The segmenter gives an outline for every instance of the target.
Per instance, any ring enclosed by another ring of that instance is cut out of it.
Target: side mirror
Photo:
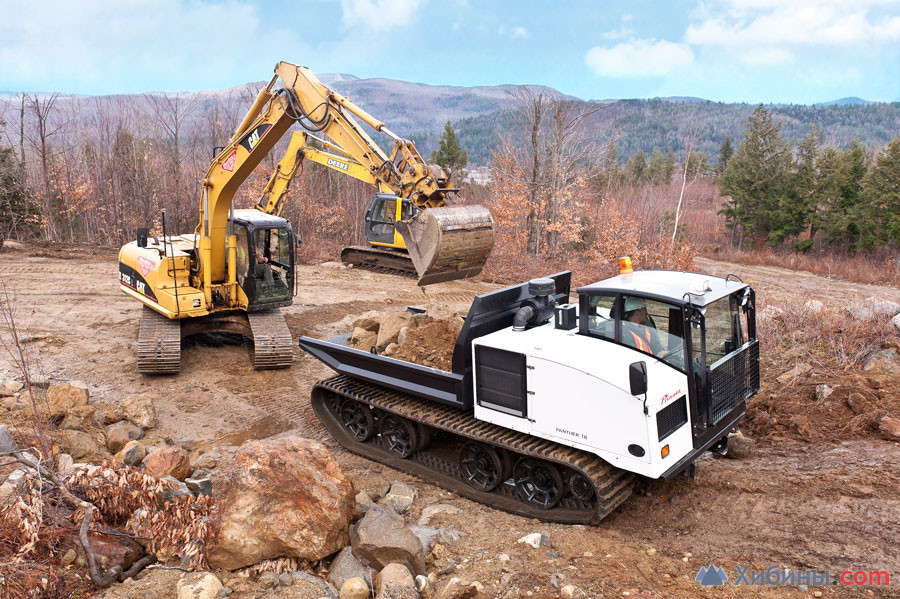
[[[294,237],[295,245],[296,248],[300,248],[302,245],[302,237],[301,233],[297,232],[298,233],[294,233]]]
[[[630,364],[629,369],[630,389],[632,395],[636,396],[645,394],[647,391],[647,370],[645,361],[641,361]]]
[[[142,248],[146,248],[148,239],[148,228],[137,228],[137,245]]]

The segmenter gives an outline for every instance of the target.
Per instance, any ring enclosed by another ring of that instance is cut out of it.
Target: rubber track
[[[252,333],[254,346],[253,363],[254,369],[259,370],[285,368],[290,367],[293,359],[293,344],[290,331],[280,310],[276,309],[263,312],[254,312],[247,315]]]
[[[137,354],[138,372],[144,374],[174,374],[180,372],[181,346],[181,324],[179,320],[170,319],[148,307],[144,306],[140,325],[137,348]]]
[[[342,249],[341,259],[343,263],[352,265],[356,268],[360,268],[377,272],[382,272],[409,277],[418,278],[418,274],[410,258],[406,255],[396,251],[376,249],[372,247],[354,246]]]
[[[344,375],[338,375],[319,382],[313,387],[311,402],[314,411],[335,439],[344,447],[363,456],[424,478],[452,491],[493,507],[521,515],[548,521],[578,524],[597,524],[631,495],[634,480],[632,473],[613,467],[595,455],[551,441],[474,419],[471,413],[423,400],[404,393],[387,389]],[[473,440],[503,448],[517,456],[527,456],[555,463],[565,470],[575,470],[591,480],[595,493],[594,499],[589,502],[580,501],[568,494],[555,508],[547,510],[537,509],[522,502],[511,485],[503,484],[490,493],[474,489],[460,478],[457,465],[424,450],[415,452],[407,459],[400,458],[380,446],[377,435],[361,443],[347,433],[327,404],[336,405],[335,397],[351,398],[376,409],[403,417],[463,439]]]

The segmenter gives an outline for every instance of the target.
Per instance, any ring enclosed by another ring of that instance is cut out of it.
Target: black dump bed
[[[511,326],[515,314],[524,300],[530,297],[527,282],[477,296],[471,306],[455,345],[452,360],[452,373],[352,348],[347,345],[350,333],[327,340],[320,340],[304,336],[299,339],[299,346],[339,373],[438,402],[467,410],[473,408],[472,369],[472,340]],[[557,303],[568,303],[571,281],[571,271],[564,271],[547,277],[555,281],[555,299]]]

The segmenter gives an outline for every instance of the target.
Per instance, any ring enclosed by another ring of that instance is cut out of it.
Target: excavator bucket
[[[422,286],[435,283],[471,277],[480,273],[491,251],[494,240],[493,222],[490,214],[484,207],[476,205],[462,205],[431,208],[421,211],[412,220],[396,222],[396,229],[404,239],[410,257],[419,276],[418,285]]]

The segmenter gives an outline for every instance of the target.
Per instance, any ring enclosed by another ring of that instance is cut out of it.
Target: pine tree
[[[859,249],[862,230],[861,221],[869,218],[861,201],[862,182],[867,172],[866,155],[865,149],[857,140],[844,153],[832,148],[825,148],[818,161],[819,180],[816,189],[819,200],[820,218],[821,228],[827,242],[840,245],[844,250]]]
[[[730,136],[726,136],[719,150],[719,157],[715,169],[716,176],[720,176],[724,172],[728,162],[733,154],[733,150],[730,138]]]
[[[664,166],[664,176],[666,182],[670,182],[675,173],[676,163],[675,152],[670,148],[667,154]]]
[[[449,169],[454,172],[463,169],[467,165],[468,157],[467,152],[458,143],[455,132],[449,120],[445,124],[444,130],[439,143],[439,149],[432,152],[431,157],[432,162]]]
[[[658,148],[654,147],[649,163],[647,171],[647,179],[653,183],[660,183],[667,182],[665,176],[665,167],[663,154]]]
[[[733,230],[732,242],[742,247],[745,232],[773,244],[778,244],[790,235],[799,233],[804,225],[792,218],[794,201],[790,177],[792,160],[790,148],[780,134],[780,123],[775,122],[770,111],[759,105],[748,119],[745,135],[736,152],[728,162],[720,183],[720,190],[723,196],[728,196],[721,212],[725,214],[727,226]]]
[[[890,243],[895,245],[900,243],[900,135],[892,140],[876,159],[875,164],[870,168],[863,181],[862,199],[864,203],[860,208],[862,233],[861,243],[865,246],[872,246]]]
[[[639,184],[645,182],[647,178],[647,163],[645,155],[642,149],[639,149],[637,153],[629,159],[626,165],[626,172],[630,181],[635,184]]]

